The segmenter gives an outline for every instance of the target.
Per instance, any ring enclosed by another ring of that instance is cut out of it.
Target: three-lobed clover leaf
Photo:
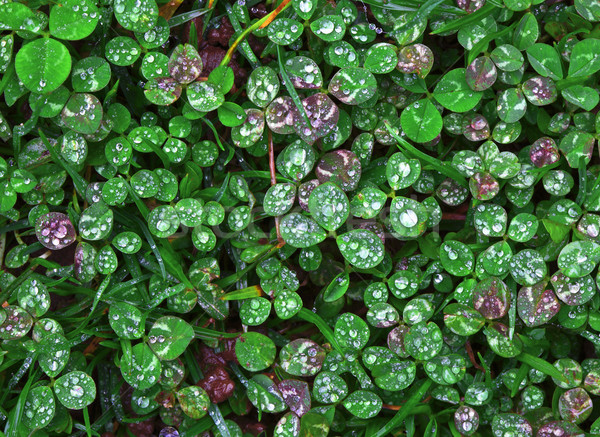
[[[593,358],[578,362],[582,341],[597,342],[600,226],[600,196],[594,150],[600,119],[596,114],[600,46],[592,25],[600,20],[600,8],[582,0],[547,7],[538,0],[456,1],[456,8],[429,2],[418,10],[342,1],[293,0],[273,5],[211,2],[209,21],[200,26],[201,12],[159,4],[154,0],[115,0],[110,6],[67,0],[47,6],[17,2],[0,4],[0,89],[5,107],[0,115],[0,139],[15,150],[0,162],[0,211],[6,236],[0,291],[6,301],[0,311],[1,363],[14,377],[6,379],[7,433],[58,433],[98,426],[93,403],[97,381],[102,404],[122,379],[134,391],[120,418],[130,422],[128,411],[165,424],[161,437],[188,433],[210,411],[213,435],[242,435],[234,415],[271,413],[275,436],[346,434],[357,422],[376,437],[397,431],[381,412],[399,405],[408,434],[431,436],[447,432],[463,435],[579,435],[593,413],[592,397],[600,393],[600,364]],[[234,414],[220,421],[226,399]],[[464,68],[452,63],[465,52]],[[418,416],[425,403],[431,415]],[[185,23],[182,38],[172,36]],[[23,396],[10,389],[17,381]],[[592,435],[600,427],[589,420]],[[84,409],[82,417],[67,409]]]

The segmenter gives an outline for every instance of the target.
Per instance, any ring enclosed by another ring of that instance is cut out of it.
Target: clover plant
[[[600,137],[600,3],[596,0],[80,0],[46,1],[0,0],[0,437],[78,436],[351,437],[417,436],[574,437],[600,435],[600,164],[597,141]]]

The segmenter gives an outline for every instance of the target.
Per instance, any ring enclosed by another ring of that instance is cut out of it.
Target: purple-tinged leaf
[[[303,99],[302,104],[311,125],[308,125],[298,110],[293,112],[294,120],[294,128],[299,137],[311,145],[318,139],[323,137],[333,130],[337,124],[339,119],[339,110],[336,104],[326,95],[322,93],[318,93]]]
[[[520,289],[517,299],[517,310],[520,317],[528,327],[534,327],[542,325],[548,322],[559,312],[561,305],[553,291],[546,288],[546,283],[542,282],[533,286],[525,286]]]
[[[37,219],[35,228],[37,237],[40,243],[45,247],[51,250],[58,250],[68,246],[74,242],[76,238],[76,232],[74,227],[69,218],[66,214],[56,212],[53,212],[42,215]]]
[[[183,45],[178,45],[172,53],[168,63],[169,73],[177,82],[185,84],[193,82],[200,74],[203,66],[201,57],[195,48],[190,44],[185,44]]]
[[[354,153],[348,150],[343,149],[339,149],[332,152],[325,154],[319,162],[315,172],[320,183],[333,182],[340,186],[343,191],[352,191],[357,187],[361,174],[361,166],[360,162]]]

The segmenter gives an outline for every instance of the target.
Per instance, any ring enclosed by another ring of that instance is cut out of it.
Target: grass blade
[[[397,145],[400,150],[405,153],[411,155],[424,161],[431,165],[439,172],[449,177],[462,186],[466,188],[469,186],[467,180],[453,167],[421,151],[396,134],[387,121],[385,121],[386,128],[392,137],[397,141]]]
[[[517,356],[516,355],[516,359],[545,374],[551,377],[559,380],[566,383],[567,382],[563,374],[551,364],[545,360],[523,352]]]
[[[463,27],[480,21],[485,18],[491,14],[495,11],[497,7],[491,3],[487,3],[482,7],[478,10],[471,14],[464,16],[452,21],[430,33],[433,34],[438,34],[457,30]]]
[[[424,3],[419,8],[411,19],[403,25],[394,30],[394,33],[401,33],[405,31],[418,25],[419,22],[425,20],[434,12],[435,8],[446,0],[429,0]]]
[[[280,47],[278,44],[277,49],[277,54],[280,71],[284,84],[294,103],[307,125],[311,125],[307,115],[300,99],[289,77],[281,60],[281,54]]]
[[[389,422],[376,433],[373,437],[383,437],[389,434],[393,430],[399,426],[404,419],[406,419],[417,404],[433,383],[433,380],[427,379],[409,398],[403,406]]]
[[[169,27],[172,28],[186,23],[187,22],[199,17],[205,14],[211,10],[207,8],[203,8],[205,9],[200,9],[183,13],[178,15],[174,16],[168,20]]]
[[[343,351],[336,339],[332,330],[321,317],[317,314],[303,307],[296,316],[306,321],[315,325],[336,351],[343,352]]]
[[[41,139],[44,144],[51,155],[56,164],[57,164],[64,168],[71,177],[77,191],[81,197],[85,197],[86,190],[88,185],[84,178],[66,162],[62,158],[53,146],[52,146],[43,132],[40,127],[38,130]]]

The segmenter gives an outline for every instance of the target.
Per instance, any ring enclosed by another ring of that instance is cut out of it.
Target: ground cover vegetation
[[[600,161],[596,143],[599,135],[600,3],[596,0],[234,0],[29,0],[0,2],[0,426],[7,437],[82,436],[277,436],[419,436],[570,437],[600,434],[600,294]]]

